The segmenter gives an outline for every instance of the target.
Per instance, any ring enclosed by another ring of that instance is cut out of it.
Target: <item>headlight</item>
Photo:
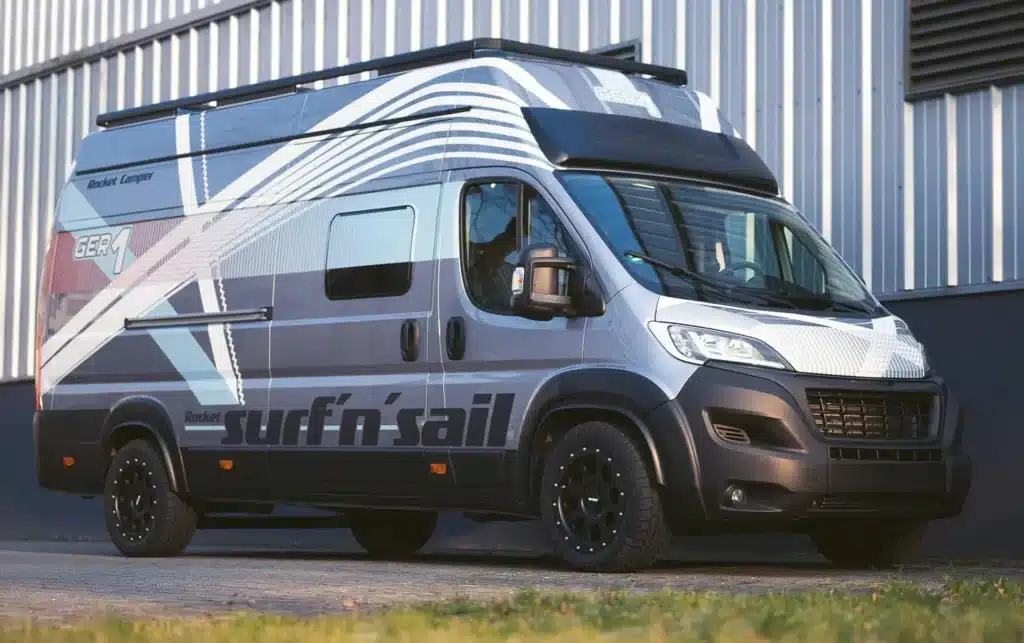
[[[906,339],[904,340],[918,350],[921,358],[921,365],[926,376],[931,374],[931,365],[929,356],[926,348],[923,343],[918,340],[902,320],[897,318],[897,335]]]
[[[713,330],[683,325],[658,322],[651,322],[650,329],[668,351],[681,360],[696,364],[702,364],[707,361],[712,360],[746,364],[788,370],[792,370],[791,365],[776,351],[760,340],[717,330]]]

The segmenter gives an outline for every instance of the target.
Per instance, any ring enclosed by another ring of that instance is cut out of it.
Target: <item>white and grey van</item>
[[[110,538],[126,556],[172,556],[186,547],[198,527],[287,525],[274,508],[289,505],[322,509],[374,556],[410,555],[429,541],[440,511],[460,511],[478,520],[539,519],[556,553],[575,568],[634,570],[652,564],[673,535],[735,531],[808,533],[824,555],[839,564],[890,564],[900,559],[930,521],[959,515],[970,485],[971,463],[962,450],[962,413],[906,325],[883,307],[851,269],[780,193],[771,171],[704,95],[689,88],[683,70],[486,38],[105,115],[84,142],[62,193],[47,253],[38,310],[35,451],[39,483],[45,488],[102,498]],[[311,89],[318,82],[370,71],[370,80]]]

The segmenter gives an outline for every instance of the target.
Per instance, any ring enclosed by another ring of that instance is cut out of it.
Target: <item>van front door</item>
[[[557,212],[542,186],[525,173],[509,169],[498,173],[480,171],[465,174],[446,186],[442,202],[439,246],[438,303],[438,356],[443,368],[443,413],[459,415],[460,430],[446,432],[442,440],[449,446],[459,498],[469,506],[496,508],[513,498],[514,454],[528,403],[539,386],[557,372],[582,364],[585,319],[556,318],[549,321],[532,321],[513,314],[510,304],[512,273],[522,248],[531,242],[557,245],[562,256],[580,257],[581,244]]]

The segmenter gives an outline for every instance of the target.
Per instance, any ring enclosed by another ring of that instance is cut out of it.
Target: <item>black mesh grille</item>
[[[933,395],[928,393],[866,392],[837,390],[809,389],[807,393],[809,407],[819,430],[827,437],[881,440],[923,440],[929,437],[930,415]]]
[[[938,462],[942,460],[942,451],[938,449],[905,449],[850,447],[831,447],[829,451],[831,460],[871,462]]]

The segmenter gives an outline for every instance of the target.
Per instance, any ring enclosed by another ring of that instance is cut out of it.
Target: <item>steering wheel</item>
[[[756,276],[764,276],[764,271],[762,267],[754,262],[746,261],[738,261],[730,264],[723,269],[722,272],[736,273],[737,272],[744,269],[750,269],[754,271]]]

